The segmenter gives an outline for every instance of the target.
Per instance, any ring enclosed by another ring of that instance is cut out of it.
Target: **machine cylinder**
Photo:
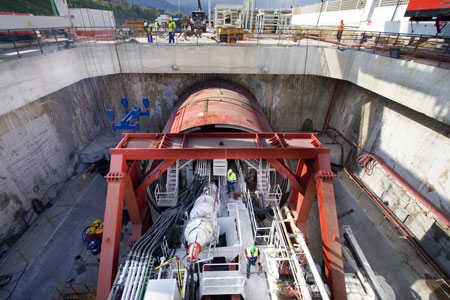
[[[248,132],[273,132],[259,104],[256,99],[248,90],[236,83],[222,80],[209,80],[211,81],[201,82],[186,90],[182,95],[176,105],[163,131],[165,133],[191,132],[198,131],[212,131],[214,132],[234,130]]]
[[[208,245],[218,237],[216,208],[217,200],[217,188],[215,184],[210,183],[205,189],[202,195],[196,199],[196,200],[190,214],[189,219],[184,232],[184,237],[188,244],[188,260],[196,260],[202,248]]]

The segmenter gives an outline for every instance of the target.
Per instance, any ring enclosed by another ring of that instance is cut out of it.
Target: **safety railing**
[[[154,193],[155,198],[158,205],[158,206],[162,206],[166,207],[175,205],[177,200],[175,191],[169,191],[165,192],[161,190],[161,188],[159,184],[157,184]]]
[[[241,275],[240,264],[236,263],[224,263],[222,264],[207,264],[203,265],[202,272],[202,291],[201,295],[213,295],[236,294],[241,294],[244,292],[245,282],[245,277]],[[221,270],[211,270],[209,269],[220,267]]]
[[[274,188],[272,188],[269,184],[267,194],[267,200],[274,202],[277,204],[279,204],[282,196],[282,192],[281,188],[279,184],[276,184]]]
[[[329,299],[326,289],[320,275],[317,270],[312,257],[301,233],[295,235],[299,244],[291,244],[292,235],[287,230],[282,214],[278,205],[273,208],[274,214],[274,219],[272,223],[272,227],[270,239],[273,250],[264,252],[268,268],[268,272],[275,274],[284,267],[288,267],[292,274],[295,284],[296,291],[299,291],[304,299],[312,299],[319,295],[323,299]],[[309,272],[312,276],[311,280],[307,284],[306,279]]]
[[[220,42],[216,32],[183,31],[174,33],[174,42],[169,44],[169,34],[166,29],[151,32],[153,39],[151,44],[145,35],[131,32],[124,34],[113,28],[97,28],[81,27],[79,28],[62,28],[42,29],[36,28],[30,29],[0,30],[0,60],[7,60],[68,49],[75,47],[91,46],[109,44],[146,44],[156,46],[168,45],[179,46],[206,46],[210,45],[229,46],[264,46],[322,48],[337,48],[341,50],[363,51],[369,53],[430,64],[439,67],[450,68],[450,38],[427,35],[361,31],[346,28],[338,40],[336,29],[315,27],[280,30],[270,27],[256,28],[251,32],[240,34],[238,38],[226,39],[232,43]]]
[[[259,227],[257,222],[256,219],[253,206],[251,197],[250,192],[248,189],[244,194],[247,205],[247,207],[249,214],[252,231],[254,239],[260,244],[266,244],[269,242],[270,234],[271,227]]]
[[[234,217],[236,221],[236,226],[237,242],[232,245],[228,245],[223,247],[218,247],[214,246],[213,248],[208,251],[208,258],[212,258],[214,256],[226,256],[235,255],[235,253],[242,253],[242,238],[240,218],[238,205],[235,203],[227,203],[227,207],[230,217]]]
[[[9,30],[0,30],[0,61],[26,57],[70,49],[79,46],[85,46],[91,44],[96,44],[115,43],[118,39],[115,29],[110,27],[80,27],[74,28],[29,28]]]

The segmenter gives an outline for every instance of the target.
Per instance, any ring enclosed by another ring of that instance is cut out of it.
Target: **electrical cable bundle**
[[[183,218],[192,208],[197,198],[202,194],[205,187],[209,180],[207,177],[195,176],[189,188],[181,191],[178,198],[179,200],[177,205],[166,210],[162,213],[150,229],[135,243],[130,252],[117,282],[113,287],[114,296],[113,299],[141,299],[145,288],[144,284],[148,279],[148,274],[154,260],[153,258],[157,258],[162,249],[163,242],[167,240],[168,246],[172,250],[168,257],[173,257],[175,250],[175,246],[178,240],[182,230]]]
[[[358,165],[359,166],[363,168],[364,168],[364,172],[369,176],[373,174],[374,169],[378,162],[377,163],[376,159],[370,154],[366,155],[362,155],[357,158],[356,161]]]

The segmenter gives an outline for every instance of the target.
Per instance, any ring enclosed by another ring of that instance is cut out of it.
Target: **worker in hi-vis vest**
[[[342,34],[344,29],[344,25],[343,20],[341,20],[339,26],[338,25],[337,38],[338,42],[342,41],[341,40]]]
[[[152,32],[152,28],[149,22],[146,28],[148,41],[149,43],[153,43]]]
[[[174,40],[175,34],[176,25],[175,23],[172,19],[168,19],[168,23],[169,37],[169,43],[175,43],[175,38]]]
[[[227,181],[227,194],[231,194],[229,193],[234,192],[234,184],[235,184],[237,180],[236,179],[236,175],[231,168],[230,170],[229,168],[226,179]]]
[[[250,276],[251,265],[255,265],[256,264],[260,265],[259,260],[260,254],[258,248],[254,245],[253,245],[249,247],[244,251],[244,257],[247,262],[247,278],[251,277]]]

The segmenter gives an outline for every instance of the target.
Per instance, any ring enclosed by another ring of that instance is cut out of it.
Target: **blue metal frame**
[[[113,130],[140,130],[139,120],[140,116],[145,116],[149,117],[149,110],[148,112],[149,103],[148,98],[143,98],[142,102],[146,110],[141,112],[141,108],[135,107],[129,111],[128,110],[129,103],[126,98],[122,98],[121,103],[125,110],[126,115],[122,118],[119,125],[114,123],[115,115],[114,117],[114,112],[110,109],[107,110],[107,115],[111,122]]]

